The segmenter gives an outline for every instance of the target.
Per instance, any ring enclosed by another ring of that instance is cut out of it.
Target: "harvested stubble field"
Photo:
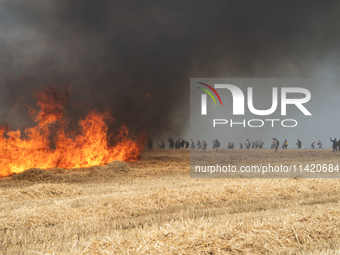
[[[49,171],[34,169],[0,180],[0,253],[5,254],[340,254],[340,187],[338,179],[189,179],[189,150],[156,150],[143,152],[141,161],[131,163],[113,162],[107,166],[73,170],[53,169]],[[218,157],[225,156],[226,162],[231,161],[235,165],[248,164],[260,164],[264,161],[278,164],[287,160],[298,164],[323,163],[338,164],[340,155],[327,150],[281,150],[275,154],[272,150],[220,150]],[[208,156],[217,157],[214,151],[207,151]]]

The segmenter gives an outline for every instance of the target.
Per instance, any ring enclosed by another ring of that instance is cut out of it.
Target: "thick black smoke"
[[[61,85],[65,83],[72,84],[71,102],[78,104],[68,106],[68,117],[76,120],[91,109],[112,110],[117,126],[124,123],[135,132],[147,131],[152,134],[160,133],[166,124],[170,130],[168,134],[176,136],[187,130],[189,114],[189,77],[287,77],[310,76],[316,72],[336,74],[340,66],[340,19],[338,14],[340,6],[338,1],[155,1],[97,1],[93,0],[15,1],[7,0],[0,5],[0,122],[8,122],[15,127],[31,123],[24,105],[32,102],[29,98],[32,88],[38,88],[45,84]]]

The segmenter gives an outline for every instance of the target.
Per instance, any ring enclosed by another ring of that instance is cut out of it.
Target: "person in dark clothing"
[[[148,140],[148,149],[151,150],[153,149],[153,141],[150,137]]]
[[[174,140],[171,136],[168,140],[169,144],[169,149],[173,149],[174,145]]]
[[[336,138],[335,137],[333,141],[330,136],[330,141],[333,142],[333,147],[332,145],[333,149],[333,152],[337,151],[338,143]]]
[[[202,145],[203,152],[206,152],[207,147],[207,143],[203,140]]]
[[[311,145],[312,148],[315,149],[315,143],[314,141]]]
[[[273,138],[273,143],[275,151],[276,153],[279,147],[279,140],[275,138]]]
[[[180,149],[180,142],[178,139],[175,143],[175,149]]]
[[[192,138],[191,140],[190,149],[193,149],[191,150],[195,149],[195,144]]]
[[[216,149],[216,152],[218,152],[218,148],[220,147],[220,143],[217,139],[213,141],[213,149]]]
[[[232,142],[228,142],[228,147],[226,148],[230,149],[233,149],[234,148],[234,144]]]
[[[179,139],[181,148],[185,149],[184,148],[185,144],[185,140],[180,138]]]
[[[250,149],[251,144],[249,140],[247,138],[246,144],[245,144],[247,149]]]
[[[338,151],[340,151],[340,138],[338,141]]]
[[[199,139],[198,138],[196,143],[197,149],[201,149],[201,143]]]
[[[301,149],[302,145],[302,143],[298,138],[298,142],[295,144],[298,145],[298,149]]]
[[[241,142],[240,144],[240,148],[238,149],[243,149],[243,146]]]

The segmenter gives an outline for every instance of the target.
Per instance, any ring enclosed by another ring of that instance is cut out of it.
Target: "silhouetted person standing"
[[[301,149],[302,145],[302,143],[298,138],[298,142],[295,144],[298,145],[298,149]]]
[[[199,139],[198,138],[196,143],[197,149],[201,149],[201,143]]]
[[[247,149],[250,149],[251,144],[249,140],[247,138],[246,144],[245,144]]]
[[[216,149],[216,152],[218,152],[218,148],[220,147],[220,143],[217,139],[215,140],[214,141],[214,147],[213,145],[214,149]]]
[[[333,147],[332,145],[333,149],[333,152],[337,151],[338,143],[336,138],[335,137],[333,141],[330,136],[330,141],[333,142]]]
[[[228,142],[228,147],[226,148],[230,149],[233,149],[234,148],[234,144],[232,142]]]
[[[276,152],[277,151],[279,147],[279,143],[278,139],[274,138],[273,139],[273,143],[275,151]]]
[[[150,137],[148,140],[148,149],[151,150],[153,149],[153,141]]]
[[[180,147],[184,149],[185,144],[185,140],[180,138],[179,139],[180,143]]]
[[[169,149],[173,149],[174,145],[174,140],[171,136],[168,140],[169,144]]]
[[[193,149],[191,150],[195,149],[195,144],[192,138],[191,140],[190,149]]]
[[[202,145],[203,152],[206,152],[207,147],[207,143],[203,140]]]

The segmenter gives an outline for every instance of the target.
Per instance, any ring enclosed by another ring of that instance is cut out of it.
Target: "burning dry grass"
[[[128,128],[123,125],[114,133],[108,133],[108,125],[113,119],[108,112],[102,113],[95,110],[89,112],[84,119],[79,120],[78,125],[78,130],[70,130],[67,126],[69,122],[65,117],[66,111],[65,106],[69,100],[69,88],[66,84],[60,91],[54,86],[44,86],[41,91],[35,91],[35,95],[37,99],[36,108],[29,106],[28,107],[30,117],[36,122],[35,126],[27,127],[23,132],[20,130],[10,130],[10,126],[4,125],[0,125],[0,150],[2,157],[0,157],[0,177],[7,177],[13,174],[20,173],[28,169],[33,168],[30,172],[17,178],[43,179],[41,180],[54,181],[54,176],[49,175],[40,171],[36,168],[51,169],[49,168],[59,167],[67,169],[104,165],[115,160],[126,161],[134,161],[139,159],[142,149],[144,140],[142,136],[132,138]],[[51,144],[51,136],[54,145]]]
[[[339,252],[340,222],[339,183],[338,179],[189,179],[189,153],[185,151],[155,151],[144,153],[141,161],[128,163],[114,162],[105,167],[72,170],[52,169],[49,173],[62,176],[66,180],[61,183],[35,183],[24,181],[25,177],[15,181],[3,180],[0,189],[0,250],[9,254],[17,253],[98,254],[255,254],[299,254]],[[336,155],[327,150],[318,152],[308,151],[287,151],[275,159],[272,151],[268,150],[223,152],[226,158],[245,159],[259,163],[263,160],[282,162],[282,155],[287,160],[303,163],[310,163],[324,160],[331,162],[338,160]],[[90,180],[97,175],[103,175],[94,182]],[[74,177],[84,178],[79,183]]]

